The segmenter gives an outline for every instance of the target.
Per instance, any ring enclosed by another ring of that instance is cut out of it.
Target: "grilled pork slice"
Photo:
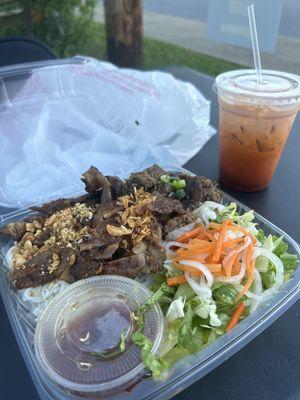
[[[76,262],[76,253],[72,248],[53,246],[47,251],[40,253],[38,253],[24,263],[16,266],[15,267],[12,274],[12,280],[17,282],[14,283],[18,289],[21,289],[29,287],[35,287],[50,282],[55,279],[64,279],[70,281],[74,281],[74,278],[69,279],[69,273],[68,269]]]

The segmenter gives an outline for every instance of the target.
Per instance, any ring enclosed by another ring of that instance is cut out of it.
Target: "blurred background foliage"
[[[72,55],[78,52],[90,38],[94,27],[93,20],[94,11],[98,0],[4,0],[0,0],[0,14],[1,18],[0,31],[0,35],[18,35],[25,34],[34,36],[43,41],[55,52],[58,57],[64,57]]]
[[[98,59],[107,59],[105,24],[95,19],[95,11],[100,0],[0,0],[0,36],[17,35],[33,36],[46,43],[59,58],[68,57],[78,54],[94,57]],[[143,36],[143,68],[147,70],[163,68],[172,65],[183,65],[197,70],[207,74],[215,76],[224,71],[239,68],[237,64],[197,52],[188,48],[164,41]]]

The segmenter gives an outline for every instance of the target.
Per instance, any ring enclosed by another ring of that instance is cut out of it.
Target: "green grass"
[[[205,55],[189,49],[176,45],[146,37],[144,39],[144,69],[155,69],[172,65],[186,66],[212,76],[215,76],[226,71],[240,68],[240,66],[234,63],[225,61],[211,56]]]
[[[202,54],[197,52],[183,47],[147,37],[144,37],[143,54],[144,69],[149,70],[158,69],[172,65],[185,66],[192,68],[208,75],[215,76],[224,71],[240,68],[239,65],[210,56]],[[77,45],[72,42],[70,48],[76,48],[75,54],[67,52],[66,56],[72,56],[76,54],[86,55],[100,59],[106,59],[106,50],[105,27],[103,24],[93,21],[88,25],[86,34],[89,38],[89,40]],[[23,34],[22,29],[22,22],[19,16],[13,16],[0,19],[0,35],[5,33],[8,34]],[[51,47],[51,43],[47,44]]]

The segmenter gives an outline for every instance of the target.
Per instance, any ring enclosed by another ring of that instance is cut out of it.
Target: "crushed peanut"
[[[54,253],[52,255],[52,262],[50,264],[49,272],[50,274],[54,272],[58,267],[60,263],[60,258],[58,254]]]
[[[31,258],[38,253],[46,251],[55,244],[60,245],[64,245],[67,247],[76,247],[82,239],[89,236],[89,227],[87,226],[80,227],[78,223],[86,223],[93,218],[93,212],[91,208],[85,204],[77,203],[74,206],[63,209],[54,213],[45,219],[43,227],[38,219],[26,224],[26,232],[20,242],[15,248],[13,254],[13,266],[19,268],[30,258]],[[53,260],[49,269],[49,273],[54,272],[58,267],[60,262],[59,255],[55,253],[53,255]],[[43,232],[50,230],[50,237],[44,240],[40,246],[33,244]],[[75,259],[72,262],[74,265]]]
[[[36,229],[33,223],[26,223],[26,231],[29,232],[35,232],[35,228]]]

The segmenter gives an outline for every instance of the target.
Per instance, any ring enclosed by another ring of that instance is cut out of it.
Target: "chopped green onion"
[[[160,178],[162,182],[167,183],[171,182],[170,181],[170,176],[168,175],[162,175]]]
[[[172,187],[176,190],[182,189],[186,187],[186,183],[184,179],[178,179],[176,180],[175,180],[171,183]]]
[[[125,348],[126,336],[126,332],[124,331],[122,331],[120,337],[120,345],[119,343],[120,351],[123,352],[124,352]]]
[[[186,187],[186,181],[183,179],[179,179],[178,177],[174,177],[167,175],[162,175],[160,178],[162,182],[166,183],[167,184],[171,184],[172,188],[173,188],[178,199],[182,199],[185,197],[186,193],[183,189]]]
[[[181,200],[182,199],[186,196],[186,193],[184,189],[178,189],[180,190],[176,190],[175,195],[176,193],[177,198]]]

